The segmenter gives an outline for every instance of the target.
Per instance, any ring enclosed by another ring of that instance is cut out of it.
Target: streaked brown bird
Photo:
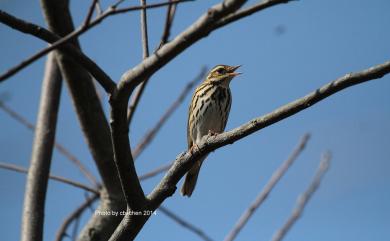
[[[229,86],[232,79],[241,73],[235,72],[240,66],[216,65],[209,73],[204,81],[196,89],[191,101],[188,114],[187,133],[188,147],[191,151],[192,147],[200,142],[202,137],[210,133],[222,133],[225,129],[229,114],[232,100],[231,93]],[[197,161],[187,174],[181,190],[182,195],[190,197],[193,193],[201,166],[207,155],[205,155]]]

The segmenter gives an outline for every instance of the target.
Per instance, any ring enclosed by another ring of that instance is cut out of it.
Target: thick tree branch
[[[284,237],[286,233],[290,230],[294,223],[298,220],[302,213],[307,203],[318,188],[320,184],[321,180],[329,167],[331,157],[329,153],[323,155],[316,173],[315,176],[306,191],[298,197],[296,206],[293,211],[291,215],[287,220],[283,226],[276,232],[271,241],[281,241]]]
[[[47,186],[54,143],[57,119],[57,115],[59,107],[62,82],[61,74],[57,65],[53,53],[48,57],[45,69],[45,73],[42,88],[38,118],[34,139],[33,148],[29,170],[26,182],[26,188],[24,200],[21,234],[21,241],[38,241],[42,240],[43,236],[44,214]]]
[[[187,95],[193,90],[194,85],[204,78],[204,77],[206,73],[206,67],[203,67],[198,75],[186,85],[178,97],[170,106],[165,112],[154,126],[149,130],[147,132],[141,139],[134,149],[133,153],[133,157],[135,161],[138,157],[151,142],[162,127],[168,119],[180,105],[184,100]]]
[[[101,186],[93,175],[82,163],[79,159],[66,148],[61,144],[55,141],[54,146],[57,150],[57,151],[63,155],[74,164],[78,167],[82,174],[96,187]],[[33,131],[35,130],[35,125],[34,125],[25,118],[22,115],[15,111],[0,100],[0,108],[2,109],[15,120],[17,121],[26,127],[30,130]]]
[[[245,124],[230,131],[214,136],[205,136],[197,148],[190,152],[184,153],[176,158],[175,162],[155,189],[148,195],[149,203],[149,209],[153,210],[159,206],[164,200],[175,192],[177,183],[200,157],[223,146],[230,144],[266,127],[285,119],[313,105],[337,92],[349,87],[355,85],[371,80],[378,79],[389,73],[390,73],[390,61],[384,63],[359,72],[348,74],[325,85],[303,97],[281,107],[272,112],[260,117],[254,119]]]
[[[267,198],[274,187],[290,167],[304,149],[306,145],[309,138],[309,134],[305,134],[298,145],[291,154],[273,174],[267,183],[251,205],[245,210],[233,228],[225,238],[224,241],[231,241],[235,239],[241,230],[243,228],[250,218],[255,212],[263,202]]]
[[[170,43],[165,45],[151,56],[146,59],[139,65],[132,70],[127,72],[123,75],[118,87],[116,94],[111,96],[110,102],[111,108],[111,123],[112,141],[114,149],[115,161],[128,207],[129,211],[138,211],[147,208],[148,204],[141,186],[135,169],[128,136],[127,114],[127,105],[129,97],[137,85],[148,78],[156,71],[174,57],[192,44],[197,40],[207,35],[210,29],[209,25],[239,8],[246,1],[242,0],[229,0],[217,5],[212,8],[187,30]],[[134,239],[148,218],[148,216],[130,216],[126,215],[114,233],[110,240],[119,240]],[[189,39],[194,41],[187,41]]]
[[[113,159],[113,153],[110,135],[110,129],[98,97],[90,74],[75,61],[65,53],[57,51],[56,56],[63,76],[67,83],[69,90],[84,136],[102,179],[103,188],[101,191],[101,200],[98,208],[100,211],[111,210],[117,211],[125,209],[125,203],[123,199],[123,195]],[[55,1],[45,0],[41,0],[42,9],[50,30],[61,36],[65,36],[74,31],[74,27],[69,10],[67,0],[59,0]],[[121,219],[112,215],[93,215],[81,233],[79,240],[107,240],[115,229]],[[77,40],[68,42],[79,49],[79,44]]]

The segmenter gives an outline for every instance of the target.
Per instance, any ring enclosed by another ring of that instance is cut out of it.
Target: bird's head
[[[236,76],[242,73],[238,72],[234,72],[242,65],[235,66],[221,65],[217,65],[210,71],[206,78],[205,82],[209,82],[213,84],[217,84],[222,85],[227,87],[232,79]]]

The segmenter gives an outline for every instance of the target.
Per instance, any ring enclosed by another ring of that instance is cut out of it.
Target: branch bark
[[[46,196],[47,186],[54,143],[57,119],[57,115],[59,107],[62,82],[61,74],[57,66],[54,55],[49,55],[45,68],[45,73],[42,88],[38,118],[34,139],[29,171],[27,177],[21,231],[21,241],[39,241],[43,239],[44,212]]]
[[[100,211],[111,210],[117,211],[124,210],[126,206],[120,186],[119,180],[113,160],[113,152],[111,143],[109,126],[105,116],[90,75],[64,52],[57,52],[57,60],[64,78],[67,83],[80,124],[82,130],[103,182],[103,188],[101,191],[101,201],[98,208]],[[41,0],[42,9],[50,30],[61,36],[65,36],[74,31],[74,27],[68,7],[68,0],[53,1],[47,0]],[[81,233],[79,240],[107,240],[122,218],[111,215],[93,215]],[[77,40],[68,42],[80,50],[80,48]]]
[[[149,210],[155,210],[165,199],[174,194],[178,182],[200,157],[210,152],[239,140],[253,133],[280,121],[289,117],[297,113],[342,90],[351,86],[363,83],[370,80],[379,79],[390,72],[390,61],[384,63],[359,72],[348,74],[338,79],[334,80],[303,97],[281,107],[261,117],[256,118],[230,131],[214,136],[209,135],[204,137],[198,147],[189,152],[184,153],[178,156],[172,166],[157,186],[148,196],[149,204],[148,206]]]

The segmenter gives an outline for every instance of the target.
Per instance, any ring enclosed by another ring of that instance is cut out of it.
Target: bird
[[[218,65],[211,69],[204,81],[196,88],[191,100],[188,113],[187,134],[188,149],[191,151],[201,140],[203,136],[210,134],[218,134],[223,132],[226,126],[232,102],[232,97],[230,87],[229,87],[231,80],[241,73],[235,72],[241,65],[236,66]],[[198,159],[187,173],[181,189],[181,194],[190,198],[195,188],[201,166],[207,155],[205,155]]]

